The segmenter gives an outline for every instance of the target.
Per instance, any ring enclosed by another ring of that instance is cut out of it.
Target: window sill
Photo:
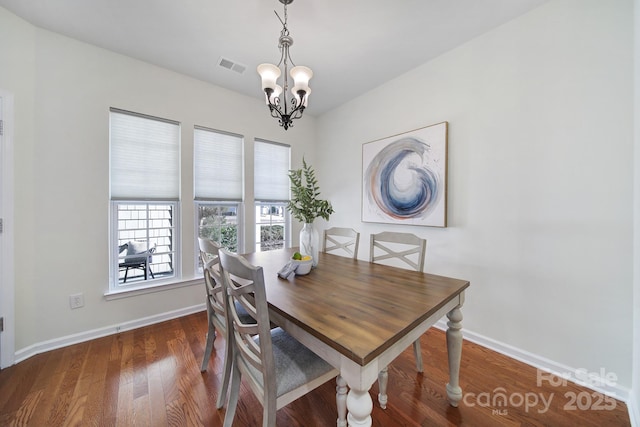
[[[146,294],[171,290],[184,287],[197,285],[202,286],[203,284],[203,278],[196,278],[178,282],[160,283],[151,285],[133,286],[120,289],[109,289],[104,295],[105,299],[109,301],[142,295]]]

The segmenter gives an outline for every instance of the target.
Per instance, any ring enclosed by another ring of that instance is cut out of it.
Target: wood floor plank
[[[98,388],[100,385],[100,379],[104,380],[104,375],[107,359],[102,352],[104,340],[95,340],[87,343],[88,347],[82,354],[81,365],[71,399],[65,423],[72,425],[82,425],[87,404],[89,394],[93,385],[97,383]],[[80,362],[80,353],[78,362]]]
[[[133,399],[137,399],[140,397],[146,397],[149,393],[147,371],[147,366],[146,343],[145,332],[148,328],[142,328],[134,331],[132,362],[133,388]]]
[[[69,362],[56,396],[49,414],[48,422],[52,425],[65,425],[65,420],[69,419],[69,410],[72,404],[72,397],[79,380],[81,370],[87,355],[86,351],[88,347],[87,343],[83,343],[71,348],[67,348],[70,354]]]
[[[133,388],[134,386],[132,381],[130,381],[131,376],[127,368],[127,363],[121,365],[125,370],[124,375],[121,376],[117,393],[117,404],[116,421],[115,425],[125,427],[134,425],[133,418],[134,414],[133,399]]]
[[[28,425],[45,425],[52,426],[63,425],[70,403],[70,398],[79,374],[81,363],[78,359],[86,357],[87,343],[82,343],[76,345],[63,348],[53,351],[45,366],[40,372],[34,386],[34,390],[43,390],[43,395],[39,402],[38,407],[30,419]]]
[[[216,339],[213,353],[203,374],[199,371],[206,340],[207,325],[205,313],[196,314],[37,355],[0,372],[0,426],[56,426],[61,425],[98,426],[222,426],[226,409],[216,410],[215,405],[222,372],[225,342],[221,337]],[[374,427],[468,426],[473,427],[549,426],[622,427],[630,426],[626,405],[619,401],[610,401],[606,409],[596,409],[595,402],[605,402],[605,397],[570,382],[557,387],[539,383],[537,369],[467,341],[463,345],[460,381],[464,396],[458,408],[451,407],[447,400],[445,387],[448,377],[445,333],[432,328],[420,338],[425,369],[424,375],[416,372],[412,348],[408,349],[389,366],[388,406],[385,411],[377,405],[378,386],[374,384],[370,392],[374,403],[372,418]],[[335,406],[335,381],[330,381],[277,412],[277,424],[282,427],[335,426],[337,416]],[[233,427],[253,427],[261,425],[262,406],[243,382]],[[590,405],[582,409],[575,406],[578,397]],[[551,401],[547,406],[540,401],[540,396]],[[534,394],[538,396],[538,402],[532,401]]]
[[[118,390],[120,390],[120,359],[113,359],[113,352],[111,352],[111,356],[107,365],[107,372],[105,376],[104,387],[102,395],[102,417],[106,425],[115,425],[118,412]],[[114,343],[119,340],[118,338],[114,339]]]
[[[31,370],[26,366],[17,366],[8,373],[6,379],[0,383],[0,410],[4,412],[14,412],[19,409],[22,402],[21,398],[33,389],[38,375],[42,368],[42,362],[43,358],[39,358],[39,360],[35,361],[34,365]]]
[[[36,391],[29,393],[18,410],[15,412],[13,420],[9,423],[6,424],[0,423],[0,425],[23,426],[29,425],[31,419],[38,406],[43,394],[43,390],[36,390]]]
[[[199,373],[199,365],[195,360],[192,352],[189,346],[187,335],[185,330],[181,329],[176,339],[171,341],[169,347],[174,357],[178,361],[177,368],[177,391],[187,423],[187,425],[203,425],[202,417],[198,403],[199,399],[197,394],[204,395],[204,389]],[[206,399],[201,402],[206,402]]]
[[[151,408],[151,404],[150,402],[149,395],[143,395],[134,399],[132,404],[133,408],[133,415],[132,413],[133,421],[132,426],[152,426]]]
[[[104,405],[102,399],[106,385],[106,378],[108,371],[110,352],[112,337],[104,337],[93,341],[92,346],[88,354],[92,357],[88,357],[84,369],[83,374],[90,378],[86,401],[83,414],[82,425],[92,426],[95,425],[94,420],[102,418]]]

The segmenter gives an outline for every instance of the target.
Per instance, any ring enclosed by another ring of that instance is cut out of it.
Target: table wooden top
[[[320,253],[317,266],[307,275],[287,280],[278,277],[277,273],[289,260],[295,249],[286,249],[242,255],[251,263],[263,267],[268,304],[271,309],[347,357],[363,366],[370,362],[450,301],[460,295],[469,285],[468,281],[412,271],[324,253]]]

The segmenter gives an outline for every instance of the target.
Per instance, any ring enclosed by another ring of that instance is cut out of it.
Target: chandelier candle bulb
[[[296,66],[290,70],[290,74],[294,81],[294,86],[308,87],[309,81],[313,76],[312,70],[307,67],[303,66]]]
[[[265,63],[260,65],[256,68],[261,77],[262,81],[262,89],[264,90],[268,88],[274,89],[277,86],[276,81],[281,76],[281,71],[276,65]]]

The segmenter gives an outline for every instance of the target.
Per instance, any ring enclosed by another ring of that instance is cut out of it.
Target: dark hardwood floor
[[[215,402],[222,364],[224,340],[218,339],[206,373],[200,373],[199,368],[205,345],[206,317],[203,312],[185,317],[40,354],[0,372],[0,426],[221,426],[225,411],[215,409]],[[374,401],[373,426],[384,427],[409,426],[630,426],[626,405],[570,383],[557,387],[544,380],[539,387],[536,369],[469,342],[464,341],[460,382],[465,396],[457,409],[447,403],[445,387],[448,378],[445,337],[442,331],[433,328],[421,338],[425,374],[416,373],[411,346],[389,368],[389,406],[383,411],[377,404],[377,383],[370,389]],[[335,385],[332,381],[278,411],[277,425],[299,427],[336,426]],[[246,427],[260,426],[262,408],[249,389],[243,388],[233,426]]]

